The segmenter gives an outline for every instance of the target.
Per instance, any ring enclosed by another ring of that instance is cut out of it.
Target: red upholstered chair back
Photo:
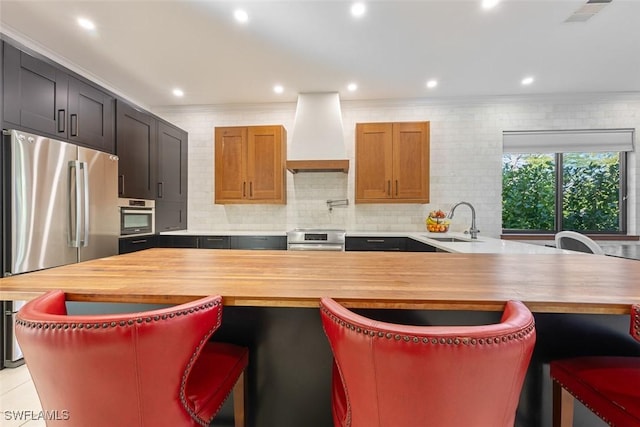
[[[480,326],[406,326],[375,321],[353,313],[329,298],[323,298],[321,302],[321,314],[323,325],[334,355],[334,366],[332,404],[334,425],[342,427],[402,427],[425,426],[467,427],[472,426],[512,427],[524,379],[530,360],[535,340],[534,318],[524,304],[512,301],[507,303],[500,323]]]
[[[204,421],[195,419],[189,414],[197,411],[189,395],[190,372],[194,362],[212,334],[220,326],[222,305],[220,296],[206,298],[171,308],[132,314],[66,316],[64,292],[55,291],[31,301],[22,308],[17,317],[16,334],[44,411],[58,411],[59,418],[68,418],[47,425],[90,427],[181,426],[204,425]]]

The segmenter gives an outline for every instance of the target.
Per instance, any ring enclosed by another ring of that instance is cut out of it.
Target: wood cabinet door
[[[246,181],[247,137],[247,127],[226,127],[226,128],[215,128],[215,203],[223,203],[240,201],[247,196],[249,189]]]
[[[114,127],[114,100],[111,96],[92,86],[70,76],[69,81],[69,93],[68,109],[69,113],[68,124],[69,129],[68,134],[71,142],[99,150],[111,153],[115,152]]]
[[[285,178],[284,131],[283,126],[250,126],[248,130],[247,159],[247,198],[256,201],[267,201],[273,203],[282,203],[286,202],[284,183]]]
[[[393,127],[392,123],[357,123],[356,128],[356,145],[355,149],[356,169],[355,185],[356,189],[355,202],[378,202],[392,198],[392,147]]]
[[[417,203],[429,203],[429,122],[416,122],[414,123],[393,123],[393,164],[392,195],[394,199],[400,199]]]
[[[156,199],[156,188],[157,140],[156,136],[157,128],[156,118],[135,109],[124,102],[118,101],[117,106],[117,146],[116,152],[119,158],[119,197],[150,199]]]
[[[47,63],[33,57],[6,43],[3,43],[3,121],[12,124],[5,127],[18,127],[42,134],[61,139],[67,139],[67,128],[68,78],[67,74]]]

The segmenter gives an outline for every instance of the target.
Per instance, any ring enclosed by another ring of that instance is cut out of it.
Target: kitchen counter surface
[[[474,241],[466,234],[454,232],[441,233],[394,231],[350,231],[346,230],[346,237],[407,237],[435,247],[439,250],[452,253],[464,253],[525,254],[575,254],[575,252],[537,245],[486,237],[481,235]],[[286,231],[231,231],[225,230],[211,231],[183,230],[179,231],[160,233],[164,235],[223,236],[246,235],[257,236],[286,236]],[[466,241],[464,242],[443,242],[434,239],[445,239],[454,238]]]
[[[483,254],[404,252],[328,252],[272,251],[156,248],[128,254],[109,257],[0,279],[0,300],[28,299],[51,289],[63,289],[72,301],[138,302],[175,304],[214,294],[222,294],[225,305],[264,307],[317,307],[320,296],[330,296],[350,307],[502,311],[505,301],[512,299],[524,301],[533,311],[545,312],[626,314],[632,303],[640,302],[640,287],[636,285],[640,272],[640,262],[618,258],[583,254]]]

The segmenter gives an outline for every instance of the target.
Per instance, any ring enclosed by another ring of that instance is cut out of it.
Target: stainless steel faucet
[[[470,226],[469,233],[472,239],[477,239],[477,234],[481,231],[476,228],[476,215],[474,207],[470,203],[465,201],[461,201],[453,206],[447,218],[453,218],[455,209],[461,205],[467,205],[471,209],[472,217],[471,228]]]

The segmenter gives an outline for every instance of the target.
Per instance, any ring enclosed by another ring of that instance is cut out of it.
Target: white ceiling
[[[339,91],[342,99],[388,99],[626,91],[640,91],[640,0],[614,0],[587,22],[563,22],[584,4],[587,0],[503,0],[494,10],[482,10],[479,0],[367,1],[367,14],[356,20],[350,14],[351,1],[271,1],[267,0],[209,1],[163,0],[113,1],[0,0],[0,31],[42,53],[53,54],[58,61],[148,108],[167,105],[292,102],[299,92]],[[90,34],[75,24],[78,16],[90,17],[98,27]],[[241,26],[233,18],[233,10],[240,6],[249,13],[249,22]],[[185,97],[176,99],[170,92],[175,86],[184,89]],[[519,82],[529,74],[536,79],[531,86],[522,86]],[[435,89],[426,89],[425,82],[433,78],[440,82]],[[285,88],[280,96],[271,90],[277,82]],[[350,93],[345,86],[356,81],[359,89]]]

